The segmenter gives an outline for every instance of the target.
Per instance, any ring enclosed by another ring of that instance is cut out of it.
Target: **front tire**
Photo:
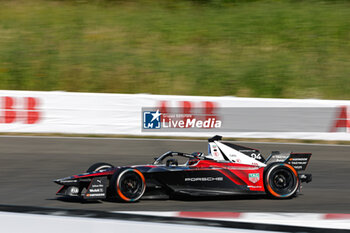
[[[115,167],[114,166],[108,163],[100,162],[101,163],[96,163],[92,165],[88,168],[86,172],[92,172],[105,170],[111,168]]]
[[[296,194],[297,191],[300,184],[298,174],[294,168],[291,165],[282,163],[274,163],[269,166],[265,169],[264,176],[265,190],[268,195],[273,197],[282,199],[289,198]]]
[[[136,169],[130,169],[132,168],[117,172],[112,176],[110,183],[111,188],[113,196],[115,197],[119,200],[126,202],[135,202],[139,200],[142,196],[144,193],[146,188],[145,179],[142,173]]]

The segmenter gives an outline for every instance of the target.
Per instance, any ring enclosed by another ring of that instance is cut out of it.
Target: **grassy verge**
[[[68,1],[22,0],[0,1],[0,89],[35,90],[57,90],[91,92],[175,94],[190,95],[227,95],[264,97],[350,99],[350,3],[346,1],[212,1],[208,4],[203,1],[157,1],[136,0],[132,1]]]

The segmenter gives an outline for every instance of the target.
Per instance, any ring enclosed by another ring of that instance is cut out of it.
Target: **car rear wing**
[[[310,153],[281,153],[277,151],[273,151],[266,161],[264,162],[267,164],[274,162],[280,162],[289,164],[294,167],[295,170],[298,171],[304,171],[306,168],[308,164],[312,154]]]
[[[312,154],[310,153],[291,153],[290,155],[285,162],[291,165],[298,171],[304,171],[306,168],[308,164]]]

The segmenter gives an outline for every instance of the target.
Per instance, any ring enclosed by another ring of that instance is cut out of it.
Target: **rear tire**
[[[268,195],[277,198],[282,199],[289,198],[295,195],[297,191],[300,184],[298,174],[294,168],[291,165],[282,163],[274,163],[265,168],[264,176],[264,180],[265,190]]]
[[[96,163],[92,165],[88,168],[86,172],[90,172],[99,171],[105,170],[111,168],[115,167],[114,166],[108,163],[100,162],[101,163]]]
[[[121,201],[128,202],[135,202],[139,200],[142,196],[144,193],[146,188],[145,179],[142,173],[136,169],[129,168],[115,173],[112,177],[110,183],[111,190],[114,197]]]

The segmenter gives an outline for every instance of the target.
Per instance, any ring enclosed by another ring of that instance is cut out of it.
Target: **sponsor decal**
[[[337,115],[335,121],[334,119],[333,124],[330,130],[330,132],[337,132],[340,128],[340,130],[344,130],[349,133],[350,131],[350,119],[348,111],[347,106],[339,106],[337,111]]]
[[[142,107],[142,130],[145,131],[159,130],[169,132],[177,131],[181,129],[185,129],[196,132],[197,129],[205,130],[215,129],[219,129],[223,128],[223,123],[214,110],[215,109],[213,104],[207,105],[203,105],[206,107],[194,108],[191,106],[193,105],[188,103],[178,108],[167,108],[163,106],[157,107]]]
[[[41,121],[42,114],[40,110],[40,102],[38,98],[30,97],[18,97],[2,96],[0,99],[0,123],[10,124],[14,123],[31,124],[37,124]]]
[[[249,181],[253,183],[255,183],[259,181],[260,180],[260,176],[259,173],[250,173],[249,176]]]
[[[157,111],[144,111],[143,114],[143,128],[146,129],[160,129],[161,127],[161,114],[158,109]]]
[[[93,192],[97,193],[95,192],[104,192],[103,188],[96,188],[94,189],[89,189],[89,192],[93,193]]]
[[[190,178],[185,178],[185,182],[190,182],[203,181],[207,182],[214,181],[223,181],[223,177],[192,177]]]
[[[162,113],[158,110],[154,111],[143,111],[143,129],[150,129],[173,128],[206,128],[204,129],[213,128],[221,128],[222,124],[221,120],[217,120],[216,118],[209,118],[205,120],[199,119],[193,115],[188,116],[188,115],[185,116],[182,114],[167,115],[166,117],[162,117]]]
[[[92,186],[90,187],[89,187],[85,196],[86,198],[101,197],[105,197],[106,195],[106,186],[104,185],[107,179],[107,177],[100,177],[98,178],[93,178],[90,185]]]
[[[288,160],[299,161],[306,161],[309,159],[307,158],[291,158]]]
[[[63,184],[66,183],[76,183],[79,181],[77,180],[59,180],[59,182]]]
[[[78,194],[79,192],[79,188],[77,187],[72,186],[71,188],[70,186],[70,192],[73,194]]]
[[[222,122],[219,120],[212,119],[204,120],[206,121],[195,119],[197,118],[182,120],[172,120],[170,117],[167,123],[164,119],[162,122],[163,127],[166,128],[221,128]]]
[[[100,196],[104,197],[106,195],[103,193],[94,193],[92,194],[86,194],[87,197],[93,197],[97,196],[98,197],[102,197]]]
[[[262,186],[248,186],[248,188],[262,188]]]

